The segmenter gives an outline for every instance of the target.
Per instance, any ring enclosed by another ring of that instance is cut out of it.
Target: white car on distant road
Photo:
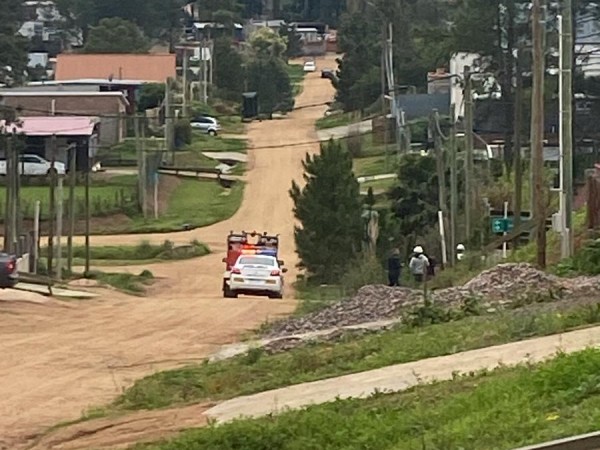
[[[52,166],[50,162],[36,154],[25,154],[19,156],[19,174],[27,176],[41,176],[49,174]],[[57,175],[65,175],[66,171],[66,167],[64,163],[56,161],[54,165]],[[2,158],[0,161],[0,176],[4,176],[7,174],[6,159]]]
[[[315,72],[316,70],[316,65],[314,61],[306,61],[304,64],[303,68],[304,72]]]
[[[237,294],[267,296],[270,298],[283,298],[283,290],[284,286],[283,273],[287,272],[287,269],[281,267],[279,262],[274,256],[260,255],[241,255],[237,260],[231,271],[229,282],[229,290],[232,297],[237,297]]]

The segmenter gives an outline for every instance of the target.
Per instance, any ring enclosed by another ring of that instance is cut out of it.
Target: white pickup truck
[[[30,176],[40,176],[47,175],[50,171],[52,163],[39,156],[34,154],[25,154],[19,156],[19,171],[21,175]],[[64,175],[66,172],[65,164],[61,162],[55,162],[54,166],[58,175]],[[0,161],[0,176],[5,176],[7,172],[6,159],[2,158]]]

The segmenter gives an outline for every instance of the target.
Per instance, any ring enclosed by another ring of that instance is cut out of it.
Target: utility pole
[[[90,169],[91,169],[89,153],[88,153],[84,170],[85,170],[85,269],[84,276],[88,276],[90,272],[90,262],[91,258],[90,245],[90,221],[91,217],[90,204]]]
[[[522,57],[523,49],[521,45],[517,51],[516,68],[516,73],[515,77],[516,83],[514,100],[515,104],[514,115],[514,123],[513,127],[514,135],[513,141],[514,145],[513,155],[515,183],[514,204],[514,227],[519,228],[521,223],[523,180],[522,149],[523,117],[523,94]],[[518,236],[515,240],[515,245],[518,241]]]
[[[203,71],[203,101],[205,104],[208,103],[208,58],[213,56],[209,54],[209,48],[207,45],[207,41],[205,38],[203,41],[202,51]]]
[[[465,240],[468,242],[471,236],[471,209],[473,206],[472,179],[473,175],[473,100],[471,70],[469,66],[465,66],[463,75],[464,81],[464,90],[465,112],[464,122],[465,124],[465,198]]]
[[[4,223],[4,241],[3,246],[5,252],[10,252],[11,232],[10,228],[11,200],[12,199],[11,192],[11,183],[10,178],[12,174],[10,165],[11,157],[11,152],[9,151],[8,138],[8,134],[2,134],[2,142],[5,146],[6,160],[6,174],[5,181],[6,185],[5,198]]]
[[[171,96],[172,94],[172,79],[168,77],[165,87],[165,109],[164,113],[165,117],[165,136],[166,148],[167,152],[172,152],[172,165],[175,161],[174,152],[173,121],[173,115],[171,110],[172,102]]]
[[[144,117],[141,124],[141,157],[142,161],[140,177],[141,182],[141,186],[142,208],[144,218],[147,218],[147,165],[146,140],[146,122]]]
[[[62,279],[62,247],[61,243],[63,222],[63,179],[59,177],[58,181],[57,198],[57,243],[56,247],[57,249],[57,279],[60,280]]]
[[[438,192],[439,200],[440,222],[440,237],[442,240],[442,250],[444,263],[447,263],[446,242],[445,232],[447,220],[447,204],[446,181],[446,164],[444,150],[442,144],[442,136],[440,133],[440,120],[438,110],[433,110],[430,121],[436,158],[436,166],[438,178]]]
[[[56,216],[55,205],[55,197],[56,175],[55,163],[57,148],[57,142],[56,135],[53,135],[51,139],[51,159],[50,178],[49,201],[49,213],[48,222],[49,226],[48,239],[48,274],[51,278],[53,274],[54,242],[54,235],[55,231],[54,228]]]
[[[140,118],[137,113],[134,117],[134,123],[135,143],[137,164],[138,178],[138,207],[143,210],[143,169],[143,155],[140,136]]]
[[[188,56],[187,47],[183,47],[183,51],[183,103],[182,108],[184,117],[188,118],[188,100],[189,102],[188,96],[189,92],[188,85],[188,68],[189,60]]]
[[[562,166],[561,178],[562,182],[561,197],[563,197],[561,214],[562,234],[561,254],[563,258],[572,257],[574,250],[574,237],[572,220],[573,206],[573,70],[573,27],[572,0],[563,0],[562,14],[559,18],[560,40],[560,52],[561,126]]]
[[[69,214],[68,218],[69,222],[69,228],[67,240],[67,268],[70,274],[72,273],[73,259],[73,237],[75,233],[76,207],[75,195],[76,177],[76,159],[77,149],[76,145],[72,145],[70,149],[69,168]]]
[[[450,108],[450,113],[451,127],[449,143],[450,157],[450,240],[450,249],[451,265],[454,266],[456,262],[457,230],[458,202],[457,169],[457,155],[456,134],[455,111],[456,107],[453,103]]]
[[[544,185],[544,159],[543,150],[544,128],[544,49],[543,45],[544,37],[544,26],[542,14],[542,9],[544,5],[544,0],[534,0],[532,10],[532,21],[533,61],[532,65],[533,77],[531,130],[531,149],[532,153],[531,164],[533,183],[533,198],[534,202],[533,217],[536,227],[537,263],[541,269],[545,268],[546,262],[546,231],[545,227],[546,217],[546,211]]]

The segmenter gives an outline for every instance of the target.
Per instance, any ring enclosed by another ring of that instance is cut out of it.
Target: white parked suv
[[[211,117],[205,116],[200,116],[202,117],[197,117],[190,121],[190,124],[192,128],[202,131],[212,136],[217,135],[221,128],[220,125],[216,119]]]
[[[38,155],[32,154],[25,154],[19,156],[19,174],[27,176],[42,176],[50,173],[51,163]],[[56,161],[54,165],[56,171],[58,175],[65,175],[66,171],[66,167],[64,163]],[[6,159],[2,158],[0,161],[0,176],[5,176],[7,172]]]
[[[282,298],[284,285],[283,276],[287,269],[281,268],[277,259],[273,256],[259,255],[241,255],[231,270],[229,281],[229,291],[232,297],[237,297],[238,294],[267,296],[270,298]]]

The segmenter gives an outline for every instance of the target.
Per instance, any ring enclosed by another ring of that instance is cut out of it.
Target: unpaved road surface
[[[37,434],[60,421],[75,419],[88,407],[109,402],[136,379],[160,369],[202,359],[223,345],[236,341],[242,333],[268,319],[291,312],[295,305],[289,291],[285,301],[246,297],[228,300],[221,298],[222,260],[226,234],[231,230],[254,230],[281,233],[282,256],[289,268],[288,284],[294,281],[296,257],[294,250],[292,204],[288,192],[292,180],[302,181],[302,161],[306,153],[318,151],[318,144],[292,145],[317,140],[313,122],[327,109],[323,106],[298,109],[285,119],[250,124],[248,135],[251,145],[259,148],[249,151],[250,161],[243,205],[232,219],[207,228],[181,233],[140,236],[105,236],[92,238],[92,245],[137,243],[142,239],[161,242],[166,239],[184,243],[196,238],[208,244],[214,253],[200,259],[153,265],[152,272],[161,278],[151,290],[148,298],[134,298],[111,292],[105,293],[98,299],[67,303],[54,301],[42,303],[0,301],[0,448],[14,449],[26,441],[33,442]],[[307,77],[303,91],[297,100],[297,106],[323,104],[333,98],[333,86],[317,72]],[[128,425],[113,428],[109,438],[117,443],[119,430],[135,428],[139,438],[149,432],[155,438],[156,413],[149,413],[155,420],[143,420],[143,413]],[[96,432],[78,443],[49,445],[44,448],[102,448],[110,445]],[[188,423],[180,417],[174,422]],[[318,65],[332,64],[328,62],[318,61]]]

